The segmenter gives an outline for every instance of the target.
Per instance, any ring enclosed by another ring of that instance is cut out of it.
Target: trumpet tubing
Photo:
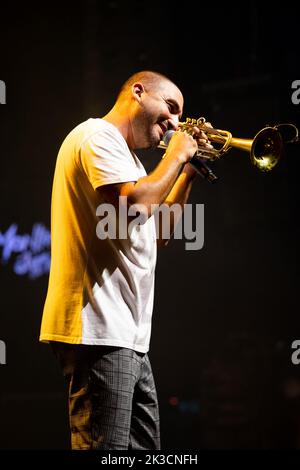
[[[207,125],[204,117],[197,119],[187,118],[187,121],[179,123],[179,130],[187,132],[193,136],[196,127],[205,133],[210,141],[222,145],[219,149],[215,148],[211,150],[199,146],[196,154],[200,159],[213,161],[219,158],[226,153],[233,147],[250,153],[250,158],[253,165],[264,171],[270,171],[278,162],[281,157],[283,149],[283,141],[281,133],[278,129],[282,126],[293,128],[294,136],[290,142],[294,142],[298,141],[298,129],[292,124],[280,124],[273,127],[268,126],[260,130],[253,139],[235,138],[230,132],[225,130],[215,129]],[[162,141],[158,147],[166,148],[167,144]]]

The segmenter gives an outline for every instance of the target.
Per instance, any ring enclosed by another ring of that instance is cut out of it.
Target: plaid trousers
[[[51,344],[67,380],[69,391],[69,414],[72,449],[90,450],[94,449],[105,450],[126,450],[130,449],[145,450],[155,450],[160,449],[160,439],[159,412],[156,389],[148,355],[125,348],[106,346],[98,346],[76,345],[55,342]]]

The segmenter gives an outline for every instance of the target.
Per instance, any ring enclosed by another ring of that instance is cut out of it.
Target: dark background
[[[292,81],[300,79],[299,26],[300,7],[291,2],[275,3],[246,2],[217,4],[194,2],[172,7],[166,2],[89,1],[45,4],[39,7],[14,5],[1,11],[0,54],[0,79],[6,82],[7,104],[0,106],[1,168],[0,179],[1,233],[14,223],[18,225],[18,234],[30,233],[36,221],[50,227],[50,198],[56,155],[63,139],[74,126],[90,117],[101,117],[111,108],[120,85],[133,73],[147,68],[169,75],[181,88],[185,97],[184,117],[205,116],[217,128],[230,130],[234,136],[251,138],[268,123],[291,122],[300,126],[300,107],[291,103]],[[300,166],[299,146],[289,145],[284,157],[270,174],[264,174],[252,166],[248,154],[236,149],[211,166],[220,179],[214,186],[198,177],[189,202],[205,204],[205,244],[201,251],[187,251],[182,240],[174,240],[158,257],[154,319],[150,354],[160,401],[163,449],[271,448],[300,449],[300,367],[291,363],[291,343],[300,337],[299,302],[299,211],[298,178]],[[17,253],[0,266],[1,303],[0,339],[6,343],[7,365],[0,365],[0,448],[5,449],[64,449],[69,447],[65,383],[48,347],[37,342],[48,279],[47,274],[31,280],[28,275],[18,276],[12,271]],[[161,150],[137,153],[149,171],[161,159]]]

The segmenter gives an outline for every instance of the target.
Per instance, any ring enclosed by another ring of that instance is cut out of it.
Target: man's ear
[[[140,101],[142,95],[145,91],[145,89],[142,83],[141,82],[137,82],[132,85],[132,93],[136,100]]]

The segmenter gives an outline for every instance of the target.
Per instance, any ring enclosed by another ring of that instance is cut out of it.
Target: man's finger
[[[213,147],[208,141],[203,139],[198,139],[200,140],[197,140],[199,146],[201,146],[205,147],[209,149],[213,149]]]

